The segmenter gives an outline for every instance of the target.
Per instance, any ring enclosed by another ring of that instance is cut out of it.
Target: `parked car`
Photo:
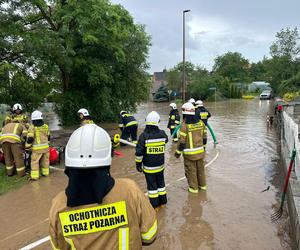
[[[260,100],[269,100],[273,98],[273,94],[272,90],[264,90],[260,95]]]

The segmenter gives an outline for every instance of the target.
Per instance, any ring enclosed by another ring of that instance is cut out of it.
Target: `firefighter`
[[[127,140],[131,137],[131,141],[136,144],[137,142],[137,135],[138,123],[134,117],[134,116],[130,114],[126,111],[121,111],[119,117],[119,127],[122,133],[121,135],[121,139]],[[121,143],[121,147],[125,145]]]
[[[211,113],[204,107],[203,101],[199,100],[197,100],[195,104],[196,104],[196,108],[195,113],[196,111],[196,116],[203,121],[206,126],[207,126],[208,119],[211,117]]]
[[[179,112],[178,112],[176,103],[172,103],[168,106],[170,106],[171,110],[169,114],[169,117],[168,126],[167,126],[170,130],[170,134],[172,135],[175,129],[180,123],[180,117]],[[175,134],[173,138],[173,141],[176,142],[178,141],[177,134]]]
[[[49,217],[50,221],[50,237],[53,249],[142,249],[142,244],[150,244],[155,240],[157,232],[157,226],[156,213],[144,194],[133,180],[125,178],[113,178],[109,171],[112,160],[112,149],[110,137],[106,131],[94,124],[87,124],[74,131],[67,144],[65,154],[65,173],[68,177],[68,186],[53,199]]]
[[[136,147],[136,169],[140,172],[144,172],[147,184],[148,196],[153,207],[153,208],[157,209],[167,203],[167,198],[164,177],[165,145],[168,141],[168,137],[164,131],[159,129],[160,116],[157,112],[153,111],[147,115],[146,120],[146,127],[143,133],[140,135],[138,143]]]
[[[180,130],[179,144],[175,154],[178,159],[183,152],[185,172],[189,187],[189,192],[194,193],[198,193],[198,190],[205,190],[207,189],[205,177],[204,160],[205,152],[205,148],[207,141],[206,127],[204,123],[195,116],[195,110],[194,106],[190,103],[185,103],[182,107],[182,112],[184,116],[184,121]]]
[[[7,176],[13,176],[15,172],[15,168],[16,166],[17,175],[21,177],[25,175],[25,169],[23,155],[23,151],[22,142],[25,140],[27,132],[26,128],[20,123],[16,120],[12,120],[2,128],[2,133],[0,139],[1,144],[5,159],[5,163],[6,171]]]
[[[82,108],[80,109],[79,109],[77,113],[78,113],[81,121],[81,125],[79,126],[82,126],[88,124],[94,124],[93,120],[92,120],[90,115],[87,109],[83,108]]]
[[[12,108],[12,112],[11,115],[8,115],[5,117],[4,124],[6,124],[10,122],[14,121],[24,124],[22,125],[28,128],[28,119],[26,115],[22,114],[23,113],[23,109],[21,105],[17,103],[15,104],[14,104]]]
[[[42,176],[49,176],[49,152],[50,132],[47,124],[44,123],[42,113],[36,109],[31,115],[31,119],[32,123],[28,131],[27,140],[25,146],[26,150],[31,150],[31,164],[30,180],[38,180],[40,175],[40,171],[39,170],[41,165],[41,172]]]

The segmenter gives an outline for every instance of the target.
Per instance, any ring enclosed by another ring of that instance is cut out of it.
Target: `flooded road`
[[[223,102],[207,103],[206,106],[213,115],[209,121],[216,135],[219,144],[215,147],[212,142],[212,136],[208,136],[209,144],[207,148],[206,169],[208,190],[197,194],[191,194],[187,192],[188,187],[184,174],[182,158],[176,159],[174,155],[176,144],[168,142],[166,152],[166,166],[165,177],[167,185],[168,199],[168,205],[158,212],[159,226],[159,234],[156,241],[144,249],[265,249],[292,249],[291,241],[288,235],[288,225],[287,218],[282,219],[279,224],[272,224],[270,218],[273,211],[273,207],[278,205],[278,194],[280,190],[278,141],[275,128],[267,127],[266,120],[266,115],[272,111],[272,103],[265,101],[253,100],[249,101],[239,100],[232,100]],[[48,223],[47,219],[51,199],[61,190],[65,188],[66,179],[62,172],[54,171],[48,179],[44,178],[37,182],[29,184],[0,198],[0,220],[2,224],[0,231],[0,249],[14,249],[23,247],[48,235]],[[116,177],[127,177],[135,180],[144,192],[146,189],[144,174],[136,173],[134,159],[134,149],[128,147],[119,149],[126,156],[122,158],[113,158],[112,175]],[[144,128],[145,118],[148,112],[155,110],[161,114],[161,127],[166,130],[169,110],[168,104],[147,103],[139,106],[136,116],[140,123],[139,132]],[[35,249],[51,249],[48,241],[40,245]],[[111,134],[116,125],[106,125]],[[272,186],[269,191],[261,193],[268,185]],[[14,224],[10,221],[14,217]],[[20,203],[24,206],[22,211]]]
[[[148,249],[292,249],[288,233],[288,224],[287,219],[283,220],[278,224],[272,224],[269,215],[273,212],[272,208],[278,204],[276,197],[281,188],[279,186],[279,169],[280,159],[276,131],[275,127],[268,127],[266,123],[266,115],[272,113],[272,102],[255,100],[250,101],[234,100],[225,102],[207,103],[207,107],[213,116],[209,121],[215,133],[219,143],[216,148],[210,143],[206,160],[208,163],[219,151],[219,156],[215,162],[206,168],[208,186],[208,190],[197,195],[191,194],[186,191],[188,187],[186,180],[175,181],[184,175],[182,162],[173,157],[174,151],[174,146],[171,142],[168,146],[169,157],[167,163],[166,180],[171,184],[168,188],[169,202],[167,207],[159,213],[161,228],[159,240]],[[157,104],[140,107],[138,114],[144,117],[148,111],[157,110],[162,116],[162,127],[166,128],[167,115],[170,109]],[[272,186],[268,192],[261,193],[268,185]],[[209,141],[213,141],[210,134]]]

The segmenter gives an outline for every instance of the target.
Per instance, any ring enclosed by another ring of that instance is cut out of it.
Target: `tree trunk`
[[[62,67],[60,65],[59,69],[60,67],[61,74],[61,78],[63,86],[63,92],[66,92],[68,90],[70,81],[70,76],[68,72]]]

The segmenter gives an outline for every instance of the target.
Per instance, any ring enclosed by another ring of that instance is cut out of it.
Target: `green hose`
[[[214,141],[214,144],[218,144],[217,140],[216,139],[215,135],[210,125],[207,123],[207,126],[211,134]]]
[[[211,134],[214,141],[214,144],[218,144],[217,140],[216,139],[215,135],[210,125],[207,123],[207,126]],[[175,137],[176,136],[178,131],[182,126],[181,122],[175,129],[172,134],[173,135],[171,135],[174,139]]]
[[[176,138],[177,137],[177,133],[178,131],[182,126],[181,122],[175,129],[172,134],[171,136],[174,138]]]

